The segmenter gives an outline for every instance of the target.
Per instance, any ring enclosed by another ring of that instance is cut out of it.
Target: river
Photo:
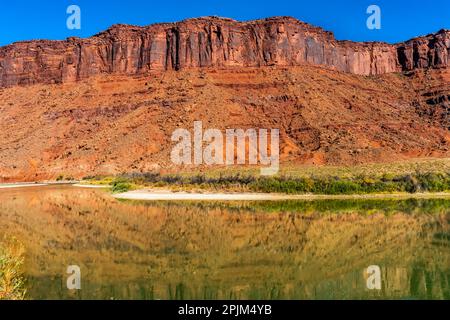
[[[27,298],[32,299],[450,299],[450,200],[440,199],[380,200],[348,200],[237,202],[147,202],[116,200],[105,190],[81,188],[70,186],[46,186],[0,190],[0,234],[16,237],[26,247],[25,266]],[[67,268],[74,265],[81,268],[81,290],[69,290],[66,284],[68,277]],[[379,269],[379,289],[370,287],[367,269],[371,265]]]

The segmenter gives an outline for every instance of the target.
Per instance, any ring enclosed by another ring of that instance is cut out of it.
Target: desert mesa
[[[336,40],[332,33],[290,17],[276,17],[245,22],[239,22],[231,19],[214,17],[206,17],[186,20],[180,22],[155,24],[144,27],[125,25],[117,25],[88,39],[70,38],[64,41],[30,41],[15,43],[0,49],[0,86],[4,87],[19,84],[48,83],[60,83],[85,79],[91,76],[101,74],[127,74],[132,75],[153,70],[174,70],[210,67],[220,68],[276,66],[296,66],[304,64],[323,65],[341,71],[364,75],[373,75],[412,70],[419,68],[449,67],[450,31],[442,29],[436,33],[416,38],[402,43],[394,44],[371,42],[362,43]]]
[[[62,41],[36,40],[16,43],[0,48],[0,180],[4,182],[53,179],[62,174],[76,178],[97,175],[113,175],[125,172],[147,172],[157,170],[179,170],[170,160],[171,134],[178,128],[190,129],[195,121],[202,120],[206,128],[215,128],[224,131],[228,128],[277,128],[280,132],[280,161],[292,165],[350,165],[424,158],[448,158],[450,154],[450,73],[449,68],[450,30],[443,30],[396,44],[336,40],[332,33],[290,17],[277,17],[244,22],[215,17],[204,17],[173,23],[161,23],[144,27],[124,25],[117,25],[88,39],[72,38]]]

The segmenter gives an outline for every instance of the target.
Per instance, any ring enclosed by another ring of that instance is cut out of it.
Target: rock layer
[[[170,138],[176,129],[183,128],[192,132],[194,121],[202,120],[204,130],[213,128],[225,133],[225,129],[280,128],[280,166],[315,165],[351,166],[376,162],[402,162],[408,159],[427,158],[450,158],[449,101],[450,68],[419,70],[411,74],[387,74],[374,77],[367,77],[339,72],[316,66],[305,65],[300,67],[266,68],[249,68],[185,70],[174,72],[152,72],[139,76],[101,75],[77,82],[63,85],[50,85],[16,86],[0,90],[0,182],[56,180],[61,175],[78,179],[88,176],[118,175],[122,173],[147,172],[175,173],[220,169],[229,170],[224,167],[206,166],[176,166],[171,160],[171,153],[176,143]],[[448,167],[434,166],[442,172],[450,172],[450,159]]]
[[[35,41],[21,42],[0,48],[0,87],[40,83],[60,83],[76,81],[100,74],[124,74],[131,75],[144,73],[153,70],[175,70],[206,67],[219,68],[273,66],[294,66],[306,64],[322,65],[337,70],[357,74],[372,75],[426,68],[448,67],[450,53],[450,30],[442,30],[434,34],[413,39],[403,43],[393,45],[379,42],[363,43],[336,40],[333,34],[290,17],[277,17],[245,22],[240,22],[225,18],[208,17],[187,20],[175,23],[156,24],[145,27],[117,25],[88,39],[70,38],[64,41]]]

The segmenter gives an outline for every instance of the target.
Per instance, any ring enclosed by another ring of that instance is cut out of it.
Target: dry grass
[[[450,158],[424,158],[420,159],[413,159],[395,162],[383,163],[372,163],[348,166],[344,166],[322,165],[323,166],[281,163],[278,175],[293,178],[305,178],[316,177],[320,178],[335,177],[346,178],[363,177],[378,178],[384,175],[398,175],[436,173],[450,173]],[[189,177],[201,174],[208,178],[212,178],[229,175],[230,176],[238,174],[243,175],[256,176],[260,176],[260,168],[256,166],[252,167],[238,166],[230,166],[228,167],[216,168],[201,170],[190,169],[182,172],[176,172],[182,176]]]
[[[24,253],[25,251],[23,245],[15,239],[5,239],[0,244],[0,300],[24,300],[26,293],[25,284],[23,274]]]

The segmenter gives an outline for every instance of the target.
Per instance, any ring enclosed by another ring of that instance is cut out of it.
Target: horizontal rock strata
[[[273,66],[295,66],[305,64],[322,65],[340,71],[364,75],[372,75],[426,68],[449,67],[450,30],[442,30],[437,33],[393,45],[379,42],[362,43],[336,40],[333,34],[290,17],[278,17],[246,22],[240,22],[226,18],[206,17],[171,23],[156,24],[145,27],[117,25],[88,39],[70,38],[64,41],[50,41],[46,40],[19,42],[0,48],[0,87],[41,83],[60,83],[76,81],[100,74],[139,74],[154,70],[174,70],[205,67],[218,68]]]

